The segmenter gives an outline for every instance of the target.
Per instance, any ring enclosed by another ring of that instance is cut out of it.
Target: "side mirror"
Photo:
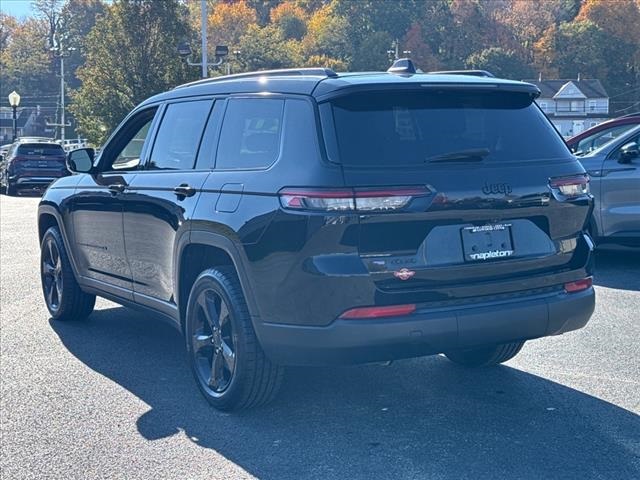
[[[632,159],[636,158],[640,156],[640,150],[638,144],[635,142],[631,142],[626,144],[621,148],[620,152],[619,163],[631,163]]]
[[[95,152],[93,148],[82,148],[69,152],[67,155],[66,162],[68,170],[73,173],[89,173],[93,168],[93,161],[95,156]]]

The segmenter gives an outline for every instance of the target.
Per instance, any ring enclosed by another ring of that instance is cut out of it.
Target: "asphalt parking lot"
[[[237,415],[217,413],[201,397],[185,363],[182,340],[177,332],[149,316],[101,300],[87,323],[51,323],[40,293],[36,223],[37,197],[0,197],[0,283],[1,475],[3,479],[83,479],[87,478],[212,479],[250,478],[281,479],[445,479],[532,478],[631,479],[640,477],[640,254],[606,252],[597,254],[597,311],[585,329],[571,334],[529,342],[514,360],[494,369],[465,370],[440,357],[401,361],[391,365],[289,370],[280,398],[272,405]]]

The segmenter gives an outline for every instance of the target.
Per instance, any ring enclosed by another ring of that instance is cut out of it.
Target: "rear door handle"
[[[113,194],[122,193],[126,189],[126,185],[117,183],[118,184],[112,184],[108,186],[108,188]]]
[[[186,184],[181,184],[173,189],[173,192],[179,197],[190,197],[196,194],[196,189]]]

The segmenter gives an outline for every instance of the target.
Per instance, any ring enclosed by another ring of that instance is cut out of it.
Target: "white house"
[[[541,96],[537,99],[537,103],[564,137],[570,137],[609,119],[609,97],[600,81],[596,79],[577,79],[570,80],[557,79],[549,80],[524,80],[537,85],[541,92]]]

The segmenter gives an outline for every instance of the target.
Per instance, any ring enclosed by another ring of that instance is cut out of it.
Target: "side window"
[[[157,109],[154,107],[138,114],[128,120],[126,124],[122,126],[114,138],[105,146],[103,154],[101,156],[102,171],[109,171],[114,170],[121,171],[136,170],[140,164],[142,151]]]
[[[229,99],[222,127],[216,162],[216,169],[239,169],[266,168],[276,161],[279,155],[284,106],[284,100],[280,99],[246,98]]]
[[[612,158],[618,160],[622,158],[622,148],[630,143],[636,143],[636,145],[640,145],[640,135],[634,135],[636,136],[630,138],[617,148],[615,152],[610,158]]]
[[[168,104],[166,109],[155,140],[149,164],[147,169],[166,170],[184,170],[193,168],[205,125],[212,105],[212,100],[202,100]]]
[[[595,149],[603,145],[616,138],[627,131],[634,126],[626,125],[622,125],[624,126],[613,127],[598,134],[593,138],[593,142],[591,150]]]

